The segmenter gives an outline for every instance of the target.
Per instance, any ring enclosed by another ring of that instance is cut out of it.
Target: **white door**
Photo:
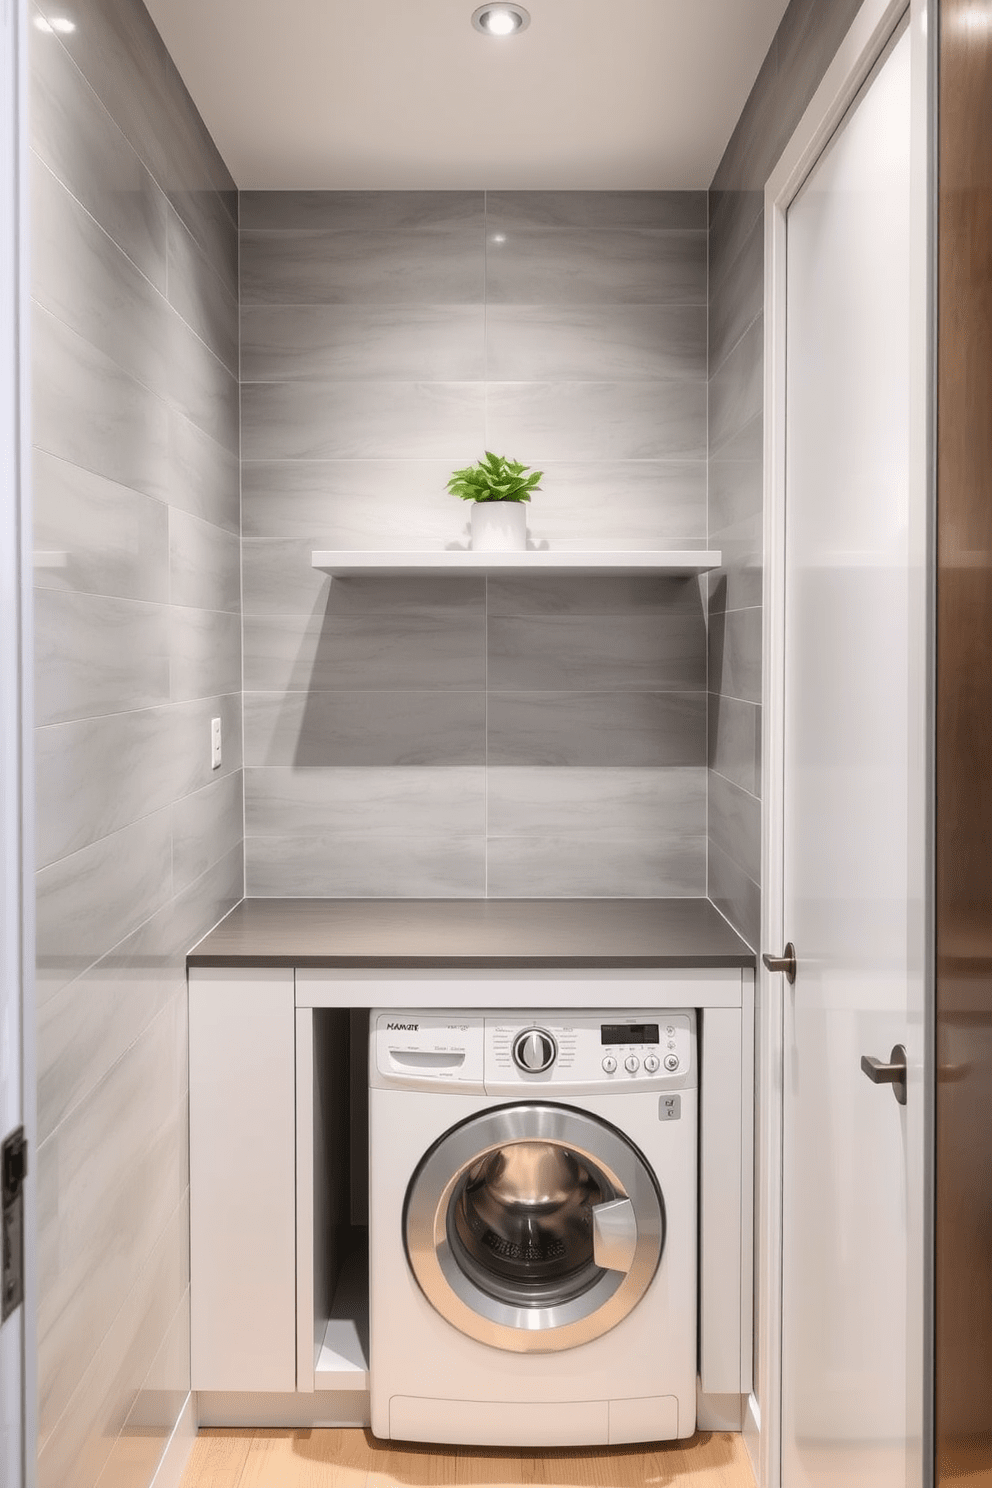
[[[913,875],[920,859],[917,755],[922,680],[914,675],[919,576],[911,565],[912,262],[911,36],[905,27],[876,67],[793,200],[786,218],[785,608],[783,861],[785,938],[797,948],[798,976],[785,997],[782,1480],[785,1488],[907,1488],[920,1469],[913,1400],[922,1340],[907,1301],[924,1279],[909,1276],[910,1233],[924,1221],[915,1211],[918,1122],[890,1084],[872,1084],[860,1067],[863,1054],[887,1063],[893,1046],[905,1046],[915,1070],[923,1057],[911,1007],[922,925]]]
[[[25,450],[27,442],[26,355],[21,336],[25,298],[23,238],[25,8],[21,0],[0,0],[0,1143],[26,1126],[30,1136],[33,1105],[32,1040],[24,1018],[28,970],[33,964],[33,887],[30,883],[30,826],[33,816],[30,758],[26,745],[30,708],[30,646],[24,580],[28,545]],[[33,1318],[29,1278],[25,1301],[13,1307],[13,1296],[4,1296],[0,1329],[0,1483],[16,1488],[34,1483]],[[22,1251],[17,1227],[22,1221],[4,1202],[4,1225],[10,1250],[23,1253],[29,1269],[34,1249],[26,1235]],[[30,1228],[33,1211],[27,1184],[22,1222]]]

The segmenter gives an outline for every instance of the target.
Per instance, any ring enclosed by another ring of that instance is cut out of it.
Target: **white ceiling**
[[[149,9],[239,187],[246,189],[681,189],[708,187],[788,0],[526,0],[533,20],[525,33],[504,40],[481,35],[470,26],[475,0],[146,0]]]

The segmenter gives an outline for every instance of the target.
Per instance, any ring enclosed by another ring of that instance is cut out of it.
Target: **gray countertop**
[[[491,900],[399,900],[245,899],[188,956],[189,967],[285,966],[339,968],[607,968],[693,968],[754,967],[755,955],[707,899]]]

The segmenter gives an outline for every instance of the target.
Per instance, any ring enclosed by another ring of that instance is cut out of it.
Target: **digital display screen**
[[[601,1025],[601,1041],[603,1045],[632,1044],[659,1044],[659,1024],[648,1024],[634,1025]]]

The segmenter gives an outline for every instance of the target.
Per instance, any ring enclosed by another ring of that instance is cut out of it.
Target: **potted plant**
[[[522,504],[530,501],[532,491],[541,489],[538,484],[544,473],[539,471],[528,473],[529,467],[486,451],[484,460],[474,466],[453,472],[447,487],[450,493],[473,503],[471,518],[471,542],[473,550],[525,550],[527,543],[526,513]]]

